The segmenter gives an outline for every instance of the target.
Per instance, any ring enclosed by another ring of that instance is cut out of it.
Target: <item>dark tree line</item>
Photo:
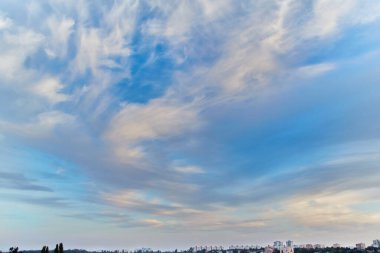
[[[358,250],[354,248],[348,248],[344,247],[338,248],[333,248],[329,247],[320,249],[315,249],[295,248],[295,253],[380,253],[380,249],[371,246],[363,250]],[[98,253],[99,252],[88,251],[81,249],[75,249],[67,250],[64,252],[64,248],[62,243],[55,245],[54,252],[50,251],[48,246],[43,246],[41,251],[37,250],[25,250],[22,252],[20,252],[18,247],[11,247],[8,252],[3,253]],[[169,251],[160,252],[162,251],[150,251],[147,253],[219,253],[219,250],[209,250],[207,251],[204,249],[196,251],[192,248],[188,250],[180,251],[177,250]],[[257,252],[255,253],[263,252],[264,248],[259,249],[239,250],[233,250],[233,253],[250,253]],[[113,251],[101,251],[104,253],[123,253],[125,252]],[[142,250],[138,250],[133,253],[144,253]],[[228,253],[226,249],[220,250],[223,253]],[[277,249],[274,253],[280,253]]]
[[[369,247],[368,247],[364,250],[360,250],[353,248],[344,247],[336,248],[328,247],[321,249],[310,249],[300,248],[296,248],[294,252],[297,253],[380,253],[380,250],[371,246]]]
[[[58,245],[57,243],[54,251],[54,253],[64,253],[64,251],[63,244],[61,243]],[[48,253],[47,251],[46,253]]]
[[[49,253],[49,247],[47,246],[43,246],[42,251],[41,249],[41,253]]]
[[[12,247],[9,249],[9,253],[20,253],[22,252],[19,252],[19,248],[17,247]]]
[[[64,253],[64,248],[62,243],[58,244],[57,243],[54,252],[55,253]],[[21,252],[20,252],[18,247],[11,247],[8,253],[23,253]],[[49,253],[49,247],[45,245],[46,246],[43,246],[40,252],[41,253]],[[26,251],[25,253],[34,252],[32,253],[37,253],[40,251]],[[0,253],[2,253],[1,250]]]

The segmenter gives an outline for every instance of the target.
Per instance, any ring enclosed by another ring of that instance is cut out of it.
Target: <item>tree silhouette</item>
[[[57,243],[54,251],[54,253],[59,253],[59,248]]]
[[[64,253],[64,250],[63,245],[61,242],[59,245],[59,252],[57,253]]]
[[[47,246],[43,246],[42,251],[41,249],[41,253],[49,253],[49,247]]]
[[[9,253],[18,253],[19,248],[17,247],[12,247],[9,249]]]

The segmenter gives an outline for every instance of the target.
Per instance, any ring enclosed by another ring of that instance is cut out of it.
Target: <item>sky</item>
[[[362,241],[369,244],[380,235],[380,2],[371,0],[293,1],[289,0],[151,1],[99,1],[65,0],[21,1],[5,0],[0,3],[0,250],[19,245],[20,249],[37,249],[63,242],[65,248],[114,249],[149,247],[156,249],[186,249],[195,245],[270,244],[274,241],[292,239],[296,244],[315,243],[352,245]]]

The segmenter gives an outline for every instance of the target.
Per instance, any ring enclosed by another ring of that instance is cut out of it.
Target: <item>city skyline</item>
[[[153,252],[157,251],[159,252],[163,250],[167,252],[175,251],[184,252],[190,251],[195,252],[201,252],[204,250],[207,252],[215,251],[217,252],[222,251],[241,250],[264,250],[263,253],[267,253],[267,249],[272,253],[274,249],[280,250],[289,248],[296,249],[315,249],[338,248],[346,248],[364,250],[368,247],[372,247],[376,249],[380,249],[380,240],[376,239],[372,240],[372,244],[368,244],[361,242],[354,245],[344,245],[337,243],[332,244],[334,245],[327,245],[318,243],[314,243],[296,244],[292,240],[280,241],[274,241],[272,245],[269,242],[268,245],[260,245],[256,244],[246,245],[232,245],[228,246],[216,245],[197,245],[186,248],[180,249],[155,249],[144,247],[137,248],[133,249],[129,248],[115,249],[93,249],[89,251],[86,249],[65,249],[68,250],[84,250],[88,252],[104,252],[102,253],[111,252]],[[34,251],[39,251],[39,249],[21,249],[17,247],[21,252],[26,250],[27,251],[33,250]],[[49,250],[49,246],[44,245],[43,248]],[[60,243],[62,246],[62,250],[64,244]],[[0,252],[7,252],[5,250]],[[58,247],[58,244],[55,245]]]
[[[380,214],[380,2],[368,0],[296,1],[289,0],[145,1],[3,0],[0,4],[0,248],[5,251],[11,246],[34,249],[61,242],[68,248],[102,249],[147,247],[162,249],[187,248],[196,245],[244,245],[252,242],[263,246],[276,240],[292,240],[296,242],[351,245],[379,238]]]

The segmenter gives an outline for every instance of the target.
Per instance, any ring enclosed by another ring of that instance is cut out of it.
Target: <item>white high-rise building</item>
[[[283,242],[279,241],[275,241],[273,244],[273,247],[278,250],[282,249],[280,248],[284,246]]]
[[[264,253],[273,253],[274,249],[274,248],[268,245],[266,248],[265,246]]]
[[[289,247],[294,247],[294,242],[290,240],[289,240],[287,241],[286,242],[286,246]]]
[[[280,248],[280,253],[294,253],[294,248],[292,247],[284,246]]]
[[[366,247],[364,243],[359,243],[357,244],[356,245],[356,249],[359,250],[365,250]]]

